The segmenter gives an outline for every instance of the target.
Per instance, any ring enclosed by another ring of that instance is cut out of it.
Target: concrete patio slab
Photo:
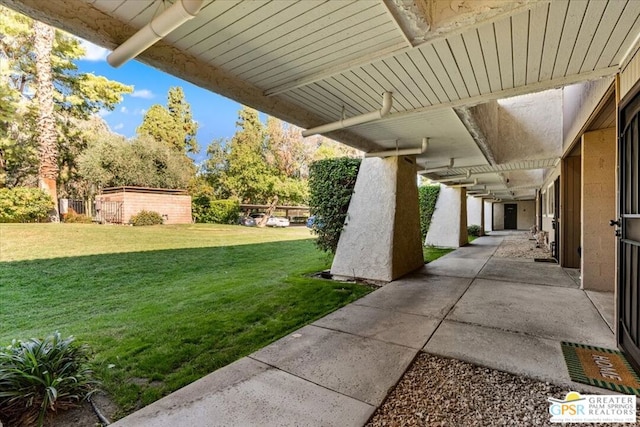
[[[515,282],[574,288],[578,287],[562,268],[556,264],[528,262],[523,262],[512,260],[491,258],[477,276],[481,278],[500,280]]]
[[[444,317],[466,290],[471,283],[471,279],[453,277],[437,276],[430,276],[415,274],[389,284],[355,302],[354,304],[380,308],[397,312],[440,318]]]
[[[475,246],[493,246],[497,247],[504,241],[504,236],[497,234],[499,232],[491,232],[491,234],[486,236],[480,237],[474,240],[471,244]]]
[[[528,377],[566,387],[569,390],[579,390],[601,395],[605,390],[572,381],[569,375],[562,353],[560,342],[534,336],[475,325],[455,322],[445,320],[423,350],[428,353],[461,360],[481,366]]]
[[[487,261],[488,257],[478,258],[480,259],[472,258],[468,259],[462,258],[445,256],[427,264],[421,269],[416,272],[418,273],[432,275],[437,275],[454,277],[473,278],[479,273]]]
[[[426,352],[465,361],[490,368],[547,381],[555,382],[560,381],[567,384],[571,382],[566,368],[561,349],[557,341],[548,339],[481,326],[445,320],[424,348]]]
[[[615,330],[615,322],[614,318],[615,308],[615,294],[612,292],[603,292],[586,290],[585,292],[607,324],[613,333]]]
[[[492,256],[495,252],[497,250],[497,246],[489,245],[476,245],[474,240],[474,242],[466,246],[460,248],[446,255],[444,258],[482,259],[486,260]]]
[[[476,279],[469,289],[452,310],[446,319],[460,322],[473,324],[528,334],[544,338],[615,348],[614,335],[602,320],[601,316],[582,290],[550,286],[530,285],[482,279]]]
[[[251,355],[250,357],[273,366],[319,385],[373,405],[380,405],[390,388],[395,385],[415,356],[416,350],[398,345],[313,326],[306,326],[295,333],[281,339]]]
[[[315,426],[319,425],[336,426],[362,426],[371,415],[375,408],[367,404],[327,389],[249,358],[243,358],[148,406],[111,425],[115,427],[202,426],[263,426],[267,425],[290,426]]]
[[[372,338],[417,349],[422,348],[439,323],[439,319],[391,311],[373,307],[351,304],[313,323],[313,325],[349,333],[360,336]]]

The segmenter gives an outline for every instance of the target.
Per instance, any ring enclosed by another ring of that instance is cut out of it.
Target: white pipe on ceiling
[[[426,152],[428,147],[428,138],[424,137],[422,141],[421,147],[415,148],[395,149],[376,152],[365,153],[365,157],[383,157],[396,156],[413,155],[417,155],[422,154]]]
[[[427,174],[442,171],[446,171],[453,168],[454,166],[454,158],[451,158],[450,161],[449,165],[445,166],[428,169],[423,170],[418,172],[418,174]]]
[[[129,60],[134,58],[147,49],[152,45],[179,27],[187,21],[195,17],[203,6],[204,0],[177,0],[176,2],[160,14],[151,20],[151,21],[123,43],[107,56],[107,62],[112,66],[117,68]]]
[[[387,115],[390,111],[392,106],[392,92],[384,92],[383,97],[382,106],[380,110],[345,119],[323,125],[302,131],[302,136],[306,137],[317,134],[322,134],[341,129],[369,122],[380,119]]]
[[[478,180],[476,179],[475,178],[473,182],[471,182],[463,183],[447,185],[448,187],[455,188],[469,187],[474,186],[478,184]]]

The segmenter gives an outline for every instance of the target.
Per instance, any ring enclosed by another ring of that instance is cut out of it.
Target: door
[[[553,195],[554,199],[553,202],[554,206],[553,213],[554,243],[553,251],[552,255],[555,260],[559,262],[561,245],[560,220],[560,176],[554,182],[554,191]]]
[[[618,275],[617,279],[618,301],[618,343],[636,369],[640,368],[640,322],[639,318],[640,286],[639,265],[640,235],[639,183],[640,121],[640,94],[636,94],[620,111],[619,124],[620,133],[619,138],[619,218],[610,222],[617,226],[616,233],[618,237]]]
[[[504,204],[504,226],[505,230],[517,230],[517,204]]]

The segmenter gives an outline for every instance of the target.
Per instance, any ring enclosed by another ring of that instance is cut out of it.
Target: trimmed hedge
[[[130,223],[134,226],[140,226],[159,225],[163,224],[163,218],[158,212],[143,210],[130,217]]]
[[[193,197],[192,202],[192,212],[196,222],[201,223],[238,224],[237,223],[239,218],[240,212],[239,202],[236,200],[216,200],[204,195]]]
[[[11,189],[4,188],[0,190],[0,223],[46,222],[51,211],[55,206],[54,202],[48,194],[37,188],[16,187]]]
[[[420,187],[419,188],[419,196],[420,218],[422,240],[423,244],[430,226],[431,220],[440,190],[440,185],[425,185]]]
[[[473,224],[475,225],[471,225],[467,227],[468,234],[469,236],[478,237],[481,235],[481,227],[478,225],[477,225]]]
[[[342,231],[361,162],[361,159],[345,158],[318,160],[310,166],[309,184],[310,190],[310,206],[311,214],[315,216],[315,221],[312,227],[312,231],[317,234],[316,245],[323,251],[335,253],[340,235]]]

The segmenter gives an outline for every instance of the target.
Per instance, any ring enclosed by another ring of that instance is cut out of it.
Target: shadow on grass
[[[326,268],[327,257],[316,250],[312,240],[289,241],[220,247],[148,251],[0,263],[0,345],[7,345],[12,338],[23,339],[47,335],[58,329],[64,336],[72,335],[89,344],[95,353],[94,365],[107,390],[127,413],[191,382],[368,293],[369,289],[363,286],[309,278],[306,274]]]

